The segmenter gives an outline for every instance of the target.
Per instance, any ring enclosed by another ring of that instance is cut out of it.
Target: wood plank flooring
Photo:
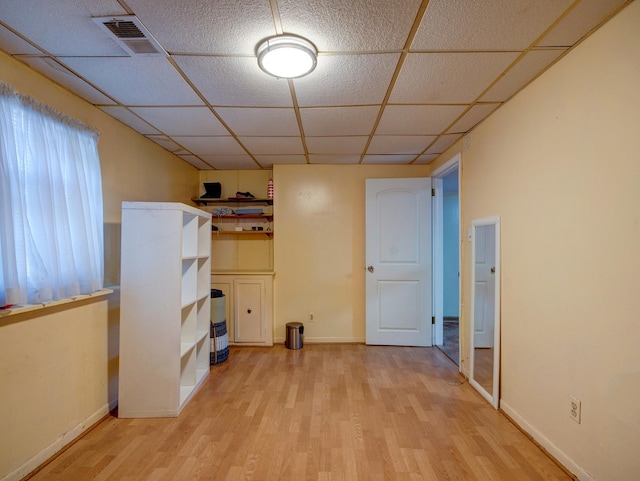
[[[177,419],[119,419],[112,415],[32,477],[33,481],[55,480],[182,481],[289,481],[441,481],[531,481],[571,479],[502,415],[495,410],[466,383],[461,384],[454,364],[435,348],[371,347],[355,344],[307,345],[295,352],[278,345],[273,348],[233,347],[226,362],[212,367],[210,377]]]

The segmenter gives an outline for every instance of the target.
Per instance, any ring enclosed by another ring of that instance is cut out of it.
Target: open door
[[[366,343],[381,345],[432,346],[432,327],[431,236],[431,178],[411,178],[407,179],[367,179],[366,187]]]

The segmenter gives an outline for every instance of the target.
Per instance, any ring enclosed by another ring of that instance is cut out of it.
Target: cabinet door
[[[264,318],[265,308],[265,284],[264,280],[258,279],[234,280],[235,318],[235,342],[264,342],[265,336],[265,322]]]

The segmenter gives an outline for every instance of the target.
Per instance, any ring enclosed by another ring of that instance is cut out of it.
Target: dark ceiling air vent
[[[103,17],[95,17],[91,19],[104,31],[122,48],[132,56],[161,56],[166,57],[167,53],[153,37],[136,16]]]

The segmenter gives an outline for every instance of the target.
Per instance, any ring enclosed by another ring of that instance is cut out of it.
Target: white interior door
[[[474,347],[479,348],[490,348],[494,347],[495,290],[495,228],[492,224],[476,228],[475,239],[475,266],[474,321]]]
[[[432,314],[431,299],[432,294],[431,271],[431,178],[412,178],[408,179],[367,179],[366,187],[366,344],[417,346],[432,346],[431,318]]]

